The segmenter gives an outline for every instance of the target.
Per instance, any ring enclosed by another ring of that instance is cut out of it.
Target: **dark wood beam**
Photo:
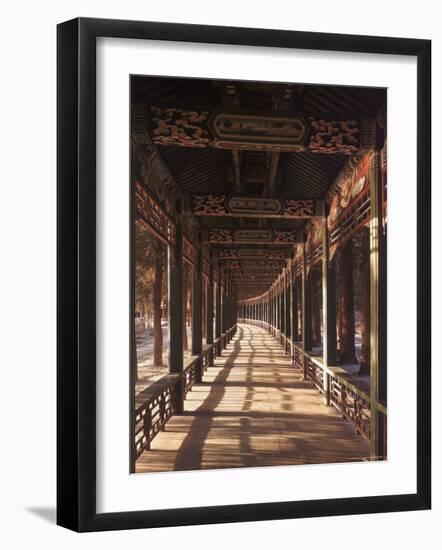
[[[256,271],[271,272],[280,270],[285,267],[287,261],[283,260],[222,260],[224,268],[233,271]]]
[[[314,153],[335,154],[352,154],[364,147],[374,147],[376,119],[351,120],[347,119],[338,120],[326,115],[321,115],[305,117],[301,114],[255,114],[243,111],[232,112],[198,111],[178,106],[161,107],[153,105],[149,108],[135,105],[137,138],[141,134],[155,144],[163,146],[206,147],[234,150],[249,150],[283,152],[302,152],[309,151]]]
[[[256,228],[252,229],[234,229],[219,228],[215,229],[210,229],[208,235],[209,242],[213,244],[262,244],[271,245],[294,244],[302,242],[303,238],[302,230],[288,230],[260,229]]]
[[[170,337],[168,362],[170,374],[182,374],[183,370],[183,319],[181,314],[183,298],[183,249],[182,245],[183,237],[182,228],[179,217],[176,226],[175,241],[174,246],[168,246],[168,298],[170,315],[169,320],[169,333]],[[183,409],[184,395],[184,389],[181,381],[180,383],[176,401],[177,413],[181,413]]]
[[[280,154],[279,152],[272,152],[268,153],[270,157],[269,162],[269,174],[267,183],[264,189],[263,197],[274,197],[276,193],[277,182],[276,178],[277,176],[278,166]]]
[[[241,180],[241,171],[240,169],[241,165],[240,152],[237,150],[232,150],[233,175],[234,181],[234,190],[235,194],[240,194],[243,192],[243,188]]]
[[[271,248],[221,248],[219,251],[219,258],[222,260],[244,260],[248,259],[253,260],[283,260],[290,257],[291,253],[292,247],[280,248],[273,247]]]
[[[258,197],[219,195],[200,195],[194,194],[191,203],[192,214],[196,216],[202,216],[246,218],[274,218],[297,219],[307,219],[318,215],[322,210],[323,200],[299,199],[281,199],[274,197]]]

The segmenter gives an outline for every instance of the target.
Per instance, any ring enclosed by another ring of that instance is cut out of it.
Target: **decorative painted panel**
[[[160,204],[156,200],[138,181],[135,181],[135,207],[136,213],[139,217],[147,226],[151,228],[156,235],[168,244],[173,245],[175,244],[176,229],[174,222],[162,208]]]
[[[173,145],[187,147],[204,147],[208,145],[211,140],[207,126],[207,122],[209,114],[207,111],[196,111],[177,108],[165,108],[153,106],[151,109],[151,122],[152,126],[151,133],[152,141],[159,145]]]
[[[302,150],[307,127],[302,117],[281,117],[225,113],[220,113],[215,115],[210,122],[211,130],[215,137],[213,145],[218,148],[227,149],[270,149],[292,151]]]
[[[331,201],[330,212],[328,219],[328,225],[330,229],[330,238],[331,254],[333,254],[339,242],[348,237],[356,231],[363,225],[369,222],[370,214],[370,179],[373,175],[375,156],[375,152],[371,150],[360,157],[355,157],[352,162],[345,165],[339,176],[334,189],[334,193]]]
[[[360,145],[360,123],[356,120],[336,120],[316,119],[313,117],[309,117],[310,129],[309,150],[314,153],[341,153],[349,155],[358,150]]]
[[[285,260],[226,260],[224,264],[226,269],[235,270],[255,271],[258,270],[271,270],[280,269],[285,266]]]
[[[245,112],[239,113],[199,111],[176,107],[165,107],[151,106],[149,116],[148,136],[154,144],[188,147],[205,147],[209,146],[221,149],[278,152],[300,152],[309,151],[317,153],[349,155],[361,149],[374,146],[376,121],[371,119],[357,120],[335,120],[325,117],[309,117],[307,122],[302,115],[280,116],[256,114]],[[145,126],[141,116],[134,119],[134,128],[144,136]]]
[[[289,256],[289,249],[265,248],[258,249],[250,248],[246,249],[238,248],[226,248],[219,251],[219,255],[220,259],[254,259],[283,260]]]
[[[207,277],[209,276],[210,264],[209,260],[205,257],[203,257],[202,264],[202,266],[203,274],[207,276]]]
[[[307,269],[317,261],[322,258],[322,218],[315,218],[310,220],[305,229],[306,233],[306,237],[305,248],[306,253]]]
[[[221,195],[192,195],[192,214],[199,216],[255,217],[294,218],[309,218],[315,214],[315,201],[307,199],[303,200],[293,199],[264,198],[260,197],[245,197]]]
[[[270,244],[294,244],[300,241],[299,231],[295,230],[273,230],[247,229],[230,230],[232,229],[211,229],[209,232],[209,242],[216,244],[234,243],[247,244],[263,243]]]
[[[308,147],[311,152],[330,154],[337,153],[350,155],[360,150],[364,150],[375,146],[376,132],[376,123],[375,119],[351,120],[328,120],[323,118],[319,119],[313,117],[309,117],[310,129],[310,135]]]
[[[183,236],[183,257],[195,267],[197,267],[197,260],[198,262],[197,254],[197,250],[196,248],[186,236]]]

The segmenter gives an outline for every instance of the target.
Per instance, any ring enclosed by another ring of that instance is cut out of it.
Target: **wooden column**
[[[285,287],[285,334],[287,338],[291,338],[291,322],[292,314],[291,316],[292,311],[291,302],[291,283],[290,285],[291,272],[289,269],[285,269],[285,282],[284,280]]]
[[[293,307],[294,299],[294,291],[293,284],[294,272],[291,264],[288,272],[289,274],[288,286],[289,292],[289,302],[288,306],[289,314],[289,324],[290,328],[289,332],[288,337],[290,341],[290,355],[292,361],[294,357],[294,314],[293,316],[294,310],[294,305]]]
[[[267,321],[269,325],[269,331],[271,334],[272,316],[272,289],[270,288],[268,292],[267,298],[268,304],[268,317]]]
[[[280,327],[280,315],[279,317],[280,310],[279,289],[279,283],[277,283],[275,289],[275,331],[278,331]]]
[[[214,312],[214,303],[213,299],[214,291],[214,279],[213,260],[210,252],[209,264],[209,268],[207,285],[206,308],[206,341],[207,345],[213,344],[214,336],[213,326]],[[213,363],[213,350],[209,355],[209,364],[212,365]]]
[[[193,268],[192,289],[192,355],[196,356],[202,354],[202,324],[203,322],[202,309],[202,255],[201,246],[199,245],[197,249],[197,265]],[[197,370],[197,382],[201,382],[202,376],[202,365],[200,361]]]
[[[279,286],[278,282],[275,286],[275,293],[274,297],[275,309],[275,336],[279,328]]]
[[[218,264],[217,268],[218,274],[218,278],[216,288],[216,297],[215,320],[215,338],[221,337],[222,329],[222,294],[221,289],[222,275],[221,264],[218,259]]]
[[[340,319],[339,326],[339,340],[340,344],[339,355],[339,363],[356,363],[355,346],[355,330],[354,307],[353,263],[353,240],[350,238],[341,245],[337,257],[339,264],[339,315]]]
[[[322,261],[322,286],[323,308],[323,365],[325,370],[329,366],[336,364],[336,293],[335,288],[334,265],[330,265],[329,243],[329,239],[327,217],[324,216],[322,222],[322,248],[323,252]],[[324,371],[324,382],[323,391],[324,403],[330,406],[330,376]]]
[[[213,328],[214,306],[213,300],[214,288],[214,281],[213,264],[211,256],[210,258],[209,265],[209,269],[207,282],[206,311],[206,317],[205,321],[206,325],[206,344],[212,344],[214,335]]]
[[[273,291],[273,333],[275,336],[276,332],[278,323],[278,310],[277,289],[277,285],[275,285]]]
[[[296,275],[293,275],[292,288],[292,338],[293,342],[299,341],[298,313],[298,296],[297,279]]]
[[[231,329],[234,325],[235,313],[235,303],[234,286],[232,281],[231,284],[231,288],[230,307],[230,327]]]
[[[232,285],[232,301],[233,299],[232,306],[232,326],[236,325],[238,321],[238,299],[237,295],[236,286]]]
[[[302,348],[304,352],[312,350],[312,328],[311,305],[311,295],[310,283],[307,271],[307,267],[305,245],[305,241],[302,246],[303,247],[302,252]],[[303,374],[304,380],[307,379],[307,367],[306,358],[303,354]]]
[[[221,326],[222,334],[225,334],[227,331],[227,316],[228,312],[227,299],[227,275],[225,272],[223,275],[222,297],[221,314]],[[227,346],[226,345],[226,341],[227,340],[223,339],[223,347]]]
[[[176,242],[174,247],[168,246],[168,291],[169,313],[169,355],[168,359],[169,365],[169,372],[182,374],[183,370],[183,317],[182,313],[183,303],[183,258],[182,231],[181,220],[178,218],[176,226]],[[178,414],[183,411],[184,396],[183,385],[183,380],[181,379],[176,405]]]
[[[228,310],[228,329],[232,328],[233,324],[233,285],[231,279],[229,282],[229,289]]]
[[[386,268],[385,239],[382,214],[382,181],[378,169],[378,153],[376,153],[373,162],[370,181],[370,192],[371,196],[370,203],[370,340],[371,344],[370,355],[370,405],[371,411],[370,434],[370,450],[372,459],[377,459],[385,455],[383,425],[380,419],[377,407],[377,402],[386,400],[386,359],[385,355],[386,347],[385,336],[386,338],[385,311],[381,308],[385,307],[386,295]]]
[[[272,332],[273,336],[275,334],[276,326],[277,313],[276,308],[277,310],[276,297],[276,290],[275,285],[272,290]]]
[[[304,351],[310,351],[312,348],[312,324],[311,301],[311,286],[309,277],[307,273],[307,267],[305,249],[305,242],[303,245],[303,257],[302,280],[302,346]]]

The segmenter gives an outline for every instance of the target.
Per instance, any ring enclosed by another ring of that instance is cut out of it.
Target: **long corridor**
[[[263,328],[239,323],[236,335],[213,365],[206,370],[202,383],[194,385],[184,403],[184,414],[173,416],[152,442],[151,449],[142,453],[136,464],[136,472],[144,472],[320,463],[369,460],[369,444],[355,430],[351,423],[343,419],[338,410],[322,403],[322,397],[312,383],[302,379],[302,373],[294,367],[280,345]]]

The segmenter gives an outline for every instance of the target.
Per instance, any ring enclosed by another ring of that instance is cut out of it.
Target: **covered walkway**
[[[137,472],[279,465],[356,461],[369,459],[370,451],[368,442],[356,432],[352,423],[346,421],[335,407],[324,406],[322,397],[310,380],[304,380],[303,371],[295,367],[279,342],[264,328],[240,322],[235,336],[212,365],[206,369],[201,383],[195,383],[185,399],[183,414],[172,416],[151,444],[151,449],[142,453],[136,464]]]
[[[133,264],[131,394],[131,472],[375,460],[387,459],[387,324],[387,126],[385,89],[292,83],[229,81],[136,75],[131,82],[131,143]],[[143,322],[150,332],[142,346],[140,334],[134,332]]]

